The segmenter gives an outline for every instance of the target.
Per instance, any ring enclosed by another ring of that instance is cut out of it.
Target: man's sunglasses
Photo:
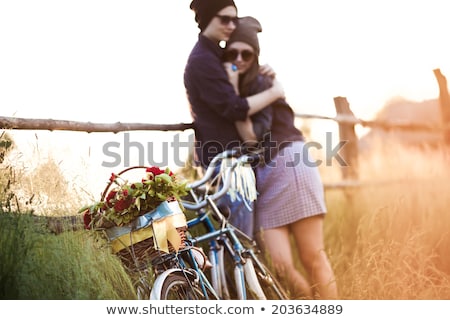
[[[254,56],[254,52],[253,52],[249,50],[245,50],[239,51],[235,49],[232,49],[225,51],[224,57],[226,61],[234,61],[237,59],[238,55],[241,55],[242,60],[247,62],[251,60]]]
[[[233,22],[234,25],[237,26],[239,22],[239,18],[236,16],[220,15],[216,15],[220,20],[220,22],[221,24],[226,26],[227,25],[231,22]]]

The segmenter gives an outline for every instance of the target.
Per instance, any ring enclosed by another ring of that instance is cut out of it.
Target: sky
[[[191,121],[183,84],[183,72],[187,57],[197,38],[199,31],[189,8],[189,0],[144,1],[94,0],[16,0],[0,2],[0,116],[57,119],[108,123],[117,122],[176,123]],[[381,0],[373,1],[341,0],[277,0],[236,0],[239,16],[254,15],[261,23],[264,31],[260,34],[261,62],[271,64],[285,88],[287,100],[297,113],[335,116],[333,97],[346,96],[354,113],[361,119],[369,119],[392,98],[399,96],[415,101],[438,98],[439,92],[433,70],[439,67],[444,75],[450,75],[450,21],[445,0]],[[50,132],[44,131],[35,132],[13,131],[23,153],[39,149],[41,154],[54,156],[69,169],[82,162],[94,172],[105,159],[101,148],[109,141],[124,141],[124,135]],[[169,137],[154,132],[132,132],[131,140],[163,141]],[[326,131],[325,125],[317,123],[317,131]]]

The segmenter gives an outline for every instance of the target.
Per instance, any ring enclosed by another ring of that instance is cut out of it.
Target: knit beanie
[[[210,22],[219,11],[228,6],[233,6],[237,8],[233,0],[193,0],[190,5],[190,9],[195,12],[195,21],[197,22],[200,29],[202,31],[207,27]]]
[[[260,49],[259,42],[257,34],[262,31],[262,27],[258,20],[250,16],[239,18],[239,22],[236,28],[231,35],[230,39],[227,41],[227,45],[237,41],[246,43],[253,47],[257,55],[259,55]]]

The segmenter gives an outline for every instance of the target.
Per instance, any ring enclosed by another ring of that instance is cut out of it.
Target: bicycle
[[[258,256],[260,252],[254,240],[229,223],[226,217],[217,206],[216,201],[227,193],[231,185],[232,173],[240,166],[255,162],[255,157],[260,158],[258,153],[240,155],[240,150],[229,150],[218,154],[210,163],[202,179],[190,184],[190,195],[193,202],[182,198],[182,204],[185,209],[195,212],[196,217],[187,221],[188,230],[200,225],[204,226],[207,232],[196,236],[192,236],[188,239],[192,245],[198,245],[204,243],[209,243],[209,259],[212,266],[210,274],[212,285],[221,299],[234,299],[245,300],[250,298],[262,300],[269,299],[288,299],[288,296],[278,281]],[[225,169],[222,185],[218,191],[211,194],[205,186],[207,184],[213,185],[218,176],[216,173],[218,164],[228,158],[234,158],[232,165]],[[234,279],[227,278],[226,261],[232,264]],[[234,287],[229,283],[234,282]]]
[[[245,299],[249,297],[259,299],[288,299],[283,289],[267,268],[256,255],[256,243],[229,224],[214,202],[227,192],[231,183],[231,173],[240,165],[252,162],[252,157],[245,155],[239,157],[235,163],[227,169],[222,187],[215,194],[201,193],[200,188],[209,182],[215,170],[214,164],[226,158],[238,156],[235,152],[227,151],[217,156],[211,163],[203,178],[190,184],[190,194],[196,199],[195,204],[182,199],[181,203],[185,209],[196,211],[198,216],[186,222],[186,218],[177,201],[165,202],[152,211],[145,213],[126,226],[108,228],[105,231],[115,253],[119,256],[127,270],[138,276],[136,283],[136,291],[139,299],[156,299],[160,300],[177,299],[189,300],[194,299]],[[180,246],[178,251],[171,246],[165,251],[160,248],[155,236],[154,225],[168,219],[175,220],[176,229],[180,239]],[[211,282],[205,274],[206,258],[195,246],[208,241],[211,246],[209,253],[212,267]],[[235,286],[230,286],[227,281],[225,267],[225,251],[234,264]],[[186,230],[201,224],[207,227],[207,232],[197,237],[190,237]],[[217,229],[205,208],[211,208],[215,218],[221,222],[221,227]],[[128,168],[119,173],[119,176],[130,170],[144,167],[138,166]],[[102,201],[107,193],[110,183],[102,194]]]
[[[206,262],[206,257],[186,239],[187,224],[185,215],[179,203],[174,197],[163,202],[153,210],[141,215],[129,223],[123,226],[113,226],[103,229],[109,241],[113,252],[119,257],[126,270],[135,281],[136,292],[138,299],[151,299],[166,300],[175,299],[190,300],[219,299],[213,287],[204,273],[204,266]],[[166,224],[175,228],[169,239],[161,240],[160,236],[161,225],[166,229]],[[114,177],[120,177],[125,173],[135,169],[149,169],[144,166],[134,166],[120,172]],[[103,192],[101,202],[106,198],[112,182],[111,180]]]

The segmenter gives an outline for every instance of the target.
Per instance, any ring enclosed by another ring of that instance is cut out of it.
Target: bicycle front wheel
[[[264,292],[266,299],[273,300],[288,300],[289,296],[284,288],[275,276],[271,272],[268,267],[259,261],[255,261],[255,269],[259,283]]]
[[[193,283],[188,279],[182,275],[178,274],[173,274],[166,278],[162,286],[161,291],[161,300],[200,300],[215,299],[208,291],[208,289],[206,289],[208,293],[208,298],[206,298],[204,293],[198,286],[197,284]]]

